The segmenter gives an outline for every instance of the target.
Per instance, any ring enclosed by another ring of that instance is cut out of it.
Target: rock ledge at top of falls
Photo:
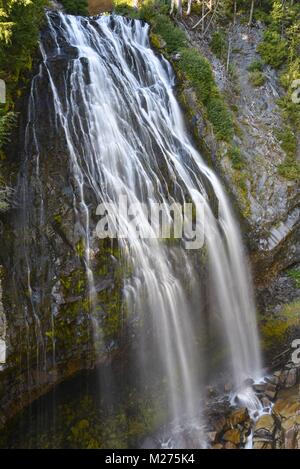
[[[255,87],[250,83],[248,67],[255,60],[260,60],[256,50],[263,34],[263,26],[259,23],[251,29],[244,25],[237,24],[231,33],[232,50],[231,61],[235,71],[232,79],[226,71],[226,67],[209,49],[209,37],[201,40],[201,33],[196,30],[186,29],[192,45],[197,48],[209,61],[212,67],[217,85],[223,93],[233,113],[238,129],[233,143],[240,149],[245,166],[241,171],[233,169],[226,146],[218,142],[199,105],[192,89],[184,84],[181,93],[189,122],[203,151],[212,162],[213,166],[223,179],[237,206],[237,210],[241,215],[241,220],[251,253],[254,274],[258,285],[266,285],[281,270],[300,261],[300,215],[299,204],[300,200],[299,181],[287,180],[278,173],[278,167],[287,157],[275,135],[275,130],[283,126],[280,110],[276,102],[285,93],[279,83],[277,72],[266,65],[264,71],[267,80],[262,87]],[[184,23],[191,26],[195,21],[191,18],[187,18]],[[299,144],[297,158],[300,158]]]

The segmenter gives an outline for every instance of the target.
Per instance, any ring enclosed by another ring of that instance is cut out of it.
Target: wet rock
[[[262,393],[265,392],[267,386],[268,385],[264,383],[262,384],[254,384],[253,387],[254,391],[258,393]]]
[[[265,449],[271,449],[273,448],[271,443],[269,442],[254,439],[253,442],[253,449],[260,449],[258,450]]]
[[[216,388],[212,387],[214,386],[209,386],[207,390],[207,395],[210,397],[216,397],[218,393],[217,392]]]
[[[277,387],[274,385],[270,383],[269,383],[266,388],[265,393],[266,396],[272,400],[274,400],[276,396],[277,392]]]
[[[300,414],[300,402],[295,399],[287,400],[289,399],[278,399],[275,404],[272,410],[273,415],[280,420],[284,419],[288,419],[292,417],[294,417]]]
[[[210,445],[211,444],[215,443],[217,439],[217,434],[218,436],[217,432],[208,432],[206,436],[207,436],[207,441]]]
[[[225,449],[237,449],[237,446],[231,442],[230,443],[229,441],[225,443],[224,448]]]
[[[267,382],[272,384],[276,386],[279,384],[279,377],[274,375],[271,376],[266,378],[266,380]]]
[[[249,416],[247,408],[240,408],[242,409],[238,409],[231,413],[231,414],[227,420],[227,422],[230,427],[234,427],[247,421],[248,419],[249,421]]]
[[[219,418],[213,423],[213,427],[216,432],[221,433],[224,429],[226,425],[226,418],[223,416]]]
[[[261,400],[261,402],[264,408],[265,409],[269,408],[271,406],[271,402],[267,397],[263,396]]]
[[[233,444],[239,446],[241,442],[241,433],[239,429],[235,428],[236,429],[227,430],[223,436],[223,438],[225,441]]]
[[[224,387],[224,391],[225,393],[229,393],[231,392],[233,388],[232,383],[225,383]]]
[[[172,58],[173,61],[179,61],[181,58],[181,54],[179,53],[175,53],[177,54],[173,54],[171,58]]]
[[[284,431],[286,433],[292,429],[298,426],[300,426],[300,415],[294,415],[286,419],[284,419],[281,423],[281,427]]]
[[[223,445],[220,443],[218,443],[214,445],[213,444],[212,449],[223,449]]]
[[[246,387],[252,387],[254,383],[254,380],[252,378],[248,378],[245,380],[244,381],[243,385]]]
[[[281,449],[283,445],[282,437],[282,433],[281,429],[277,428],[274,439],[275,443],[274,445],[275,449]]]
[[[288,371],[285,382],[285,387],[288,388],[295,386],[297,382],[297,370],[298,369],[294,368]]]
[[[284,445],[285,449],[295,449],[296,437],[296,433],[295,428],[291,428],[285,433],[284,440]]]
[[[269,415],[262,415],[257,421],[255,424],[254,431],[254,437],[258,437],[260,439],[264,438],[263,439],[267,441],[272,441],[275,430],[275,420],[273,416]]]

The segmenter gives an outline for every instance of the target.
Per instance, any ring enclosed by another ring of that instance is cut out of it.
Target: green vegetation
[[[219,31],[215,31],[212,35],[211,41],[210,42],[210,46],[213,53],[220,59],[225,59],[227,55],[228,47],[225,34],[224,31],[220,30]]]
[[[287,57],[287,41],[283,39],[280,34],[276,31],[269,30],[264,33],[263,41],[259,45],[257,49],[265,63],[270,65],[275,68],[279,68],[285,61]]]
[[[284,162],[278,166],[278,170],[279,174],[289,180],[298,180],[300,177],[300,166],[298,162],[293,159],[289,158],[286,158]]]
[[[228,152],[228,155],[231,160],[233,168],[237,170],[239,170],[243,169],[244,165],[244,161],[243,161],[240,149],[236,146],[231,146]]]
[[[278,171],[284,177],[291,180],[300,178],[300,166],[296,159],[296,152],[295,148],[296,142],[295,134],[299,131],[300,125],[300,104],[292,101],[292,94],[294,90],[293,85],[296,79],[300,79],[300,59],[299,55],[300,39],[300,2],[283,2],[279,0],[270,0],[264,3],[265,20],[268,27],[262,42],[258,47],[258,51],[265,62],[275,68],[280,68],[280,77],[281,83],[286,90],[286,95],[278,101],[282,111],[282,114],[286,129],[282,133],[282,147],[287,155],[284,163],[279,166]]]
[[[87,0],[60,0],[63,5],[67,13],[77,15],[87,15],[88,13],[88,4]]]
[[[263,70],[263,62],[260,60],[254,60],[248,67],[248,71],[251,72],[255,72],[257,71],[262,72]]]
[[[15,418],[10,423],[0,435],[0,447],[13,447],[49,449],[53,448],[82,449],[131,448],[136,447],[139,442],[159,429],[167,419],[167,409],[165,396],[166,392],[165,382],[151,383],[142,394],[134,385],[130,388],[123,386],[119,392],[120,397],[117,401],[114,389],[112,389],[112,394],[114,405],[108,405],[107,400],[102,394],[95,377],[93,381],[88,378],[85,386],[78,388],[77,381],[69,381],[67,391],[62,398],[61,391],[56,402],[55,419],[51,418],[53,410],[52,405],[45,406],[45,415],[49,416],[43,422],[36,416],[29,416],[30,412],[26,409]],[[33,424],[29,426],[30,430],[25,432],[20,431],[16,432],[16,429],[27,425],[29,419]]]
[[[278,129],[275,131],[275,135],[279,141],[282,148],[285,152],[288,157],[295,157],[297,149],[297,140],[291,128],[290,127],[286,127],[283,129]]]
[[[250,72],[249,76],[249,80],[251,84],[255,87],[259,87],[263,85],[265,83],[266,79],[266,77],[264,73],[257,70],[255,71]]]
[[[256,87],[258,87],[262,86],[265,82],[266,81],[266,77],[264,73],[263,72],[263,62],[260,60],[255,60],[248,66],[249,76],[249,80],[252,85]]]
[[[15,104],[17,100],[22,94],[28,83],[28,75],[32,68],[34,52],[37,46],[39,29],[43,21],[44,7],[48,2],[45,0],[8,0],[4,1],[0,0],[0,79],[6,83],[6,104],[0,104],[0,159],[4,161],[5,157],[4,147],[10,140],[10,134],[17,121],[17,114],[15,111]],[[8,189],[0,168],[0,210],[4,211],[9,208],[8,202]]]
[[[294,269],[292,269],[288,271],[288,276],[293,279],[295,284],[296,288],[300,288],[300,270]]]
[[[292,129],[288,125],[283,129],[278,129],[275,133],[276,137],[279,141],[282,148],[286,154],[285,161],[279,165],[278,170],[279,174],[287,179],[292,180],[296,180],[300,178],[300,166],[296,158],[297,144],[297,140],[295,134]]]
[[[279,347],[285,343],[288,334],[290,330],[299,326],[300,301],[296,301],[286,305],[284,305],[278,317],[276,319],[272,314],[272,318],[263,318],[261,327],[264,349],[276,348],[275,349]]]
[[[162,38],[165,43],[165,47],[167,52],[171,53],[176,52],[187,46],[187,40],[185,34],[182,30],[175,26],[173,22],[164,14],[159,13],[150,17],[153,31]],[[146,16],[142,9],[141,13],[142,17]]]

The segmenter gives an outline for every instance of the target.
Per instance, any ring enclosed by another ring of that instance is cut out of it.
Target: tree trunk
[[[252,24],[253,19],[254,7],[255,0],[252,0],[251,3],[250,14],[248,26],[251,26]]]

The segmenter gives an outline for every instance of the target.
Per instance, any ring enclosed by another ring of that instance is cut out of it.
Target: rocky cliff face
[[[248,68],[251,64],[259,59],[256,49],[262,37],[263,27],[259,24],[252,28],[238,24],[230,31],[230,63],[228,71],[226,61],[221,61],[213,54],[209,45],[211,37],[202,39],[200,31],[190,28],[196,21],[192,17],[185,20],[184,27],[193,46],[199,49],[211,64],[218,86],[222,90],[235,118],[235,135],[234,142],[237,147],[243,164],[243,168],[235,169],[226,146],[219,144],[207,122],[192,90],[182,84],[179,95],[183,104],[187,110],[188,119],[196,137],[205,152],[224,179],[226,185],[237,203],[237,210],[241,215],[241,220],[251,253],[254,273],[258,286],[267,285],[281,270],[300,261],[299,231],[300,227],[299,206],[300,197],[299,181],[288,180],[280,175],[278,170],[286,156],[276,131],[285,127],[277,101],[285,92],[280,86],[277,73],[268,66],[264,67],[265,81],[259,86],[253,86]],[[300,158],[299,144],[296,157]]]
[[[51,97],[49,78],[42,65],[33,81],[29,96],[24,100],[18,134],[11,149],[13,160],[19,165],[13,208],[2,223],[2,247],[1,251],[3,300],[7,328],[6,339],[7,359],[0,372],[0,398],[1,404],[0,425],[4,423],[6,418],[62,380],[82,369],[94,366],[95,361],[103,362],[119,350],[122,303],[122,294],[118,247],[104,242],[93,246],[93,269],[95,273],[95,288],[100,302],[103,334],[97,337],[97,328],[92,328],[91,309],[84,256],[84,238],[81,225],[74,206],[77,189],[70,170],[67,145],[63,133],[57,130],[55,114]],[[76,51],[66,49],[63,58],[53,56],[49,64],[53,73],[62,79]],[[4,316],[0,308],[0,339],[4,338]],[[96,207],[98,202],[90,195],[87,202]],[[98,220],[91,222],[91,232]],[[47,28],[41,33],[47,36]]]
[[[93,246],[97,293],[101,299],[105,337],[99,344],[91,329],[90,309],[83,251],[83,237],[74,215],[74,200],[76,188],[69,171],[66,141],[56,130],[52,104],[49,100],[49,82],[46,76],[34,83],[31,93],[23,104],[19,132],[12,150],[14,163],[19,167],[13,210],[3,219],[1,259],[3,265],[2,282],[5,317],[0,308],[0,339],[6,342],[7,360],[0,373],[0,399],[3,412],[0,416],[0,425],[20,408],[80,369],[94,366],[96,359],[95,350],[100,361],[105,361],[122,349],[126,339],[121,333],[120,313],[122,302],[120,275],[121,269],[117,247],[106,244]],[[245,166],[240,170],[234,169],[226,147],[217,141],[192,90],[181,83],[178,90],[179,97],[187,112],[187,117],[199,145],[223,178],[237,205],[251,252],[257,285],[262,289],[261,297],[266,298],[279,288],[269,282],[283,269],[300,261],[299,230],[299,184],[285,179],[278,172],[278,166],[286,157],[274,132],[282,122],[276,100],[283,92],[274,71],[266,67],[266,82],[258,89],[249,82],[248,66],[257,57],[256,48],[262,33],[260,26],[250,31],[244,26],[237,26],[232,33],[232,51],[231,62],[234,66],[234,75],[229,75],[224,64],[213,55],[207,42],[200,40],[198,32],[188,30],[191,43],[207,57],[212,65],[218,85],[224,92],[236,119],[236,144],[241,150]],[[62,76],[68,62],[77,51],[67,49],[63,60],[52,57],[51,66],[54,73]],[[38,122],[38,136],[29,131],[31,124]],[[289,301],[284,290],[278,303]],[[32,109],[32,105],[38,94],[41,100]],[[269,301],[261,301],[264,309],[268,309]],[[292,294],[291,302],[298,298],[297,292]],[[97,201],[90,195],[90,203],[95,205]],[[36,147],[36,138],[43,144]]]

